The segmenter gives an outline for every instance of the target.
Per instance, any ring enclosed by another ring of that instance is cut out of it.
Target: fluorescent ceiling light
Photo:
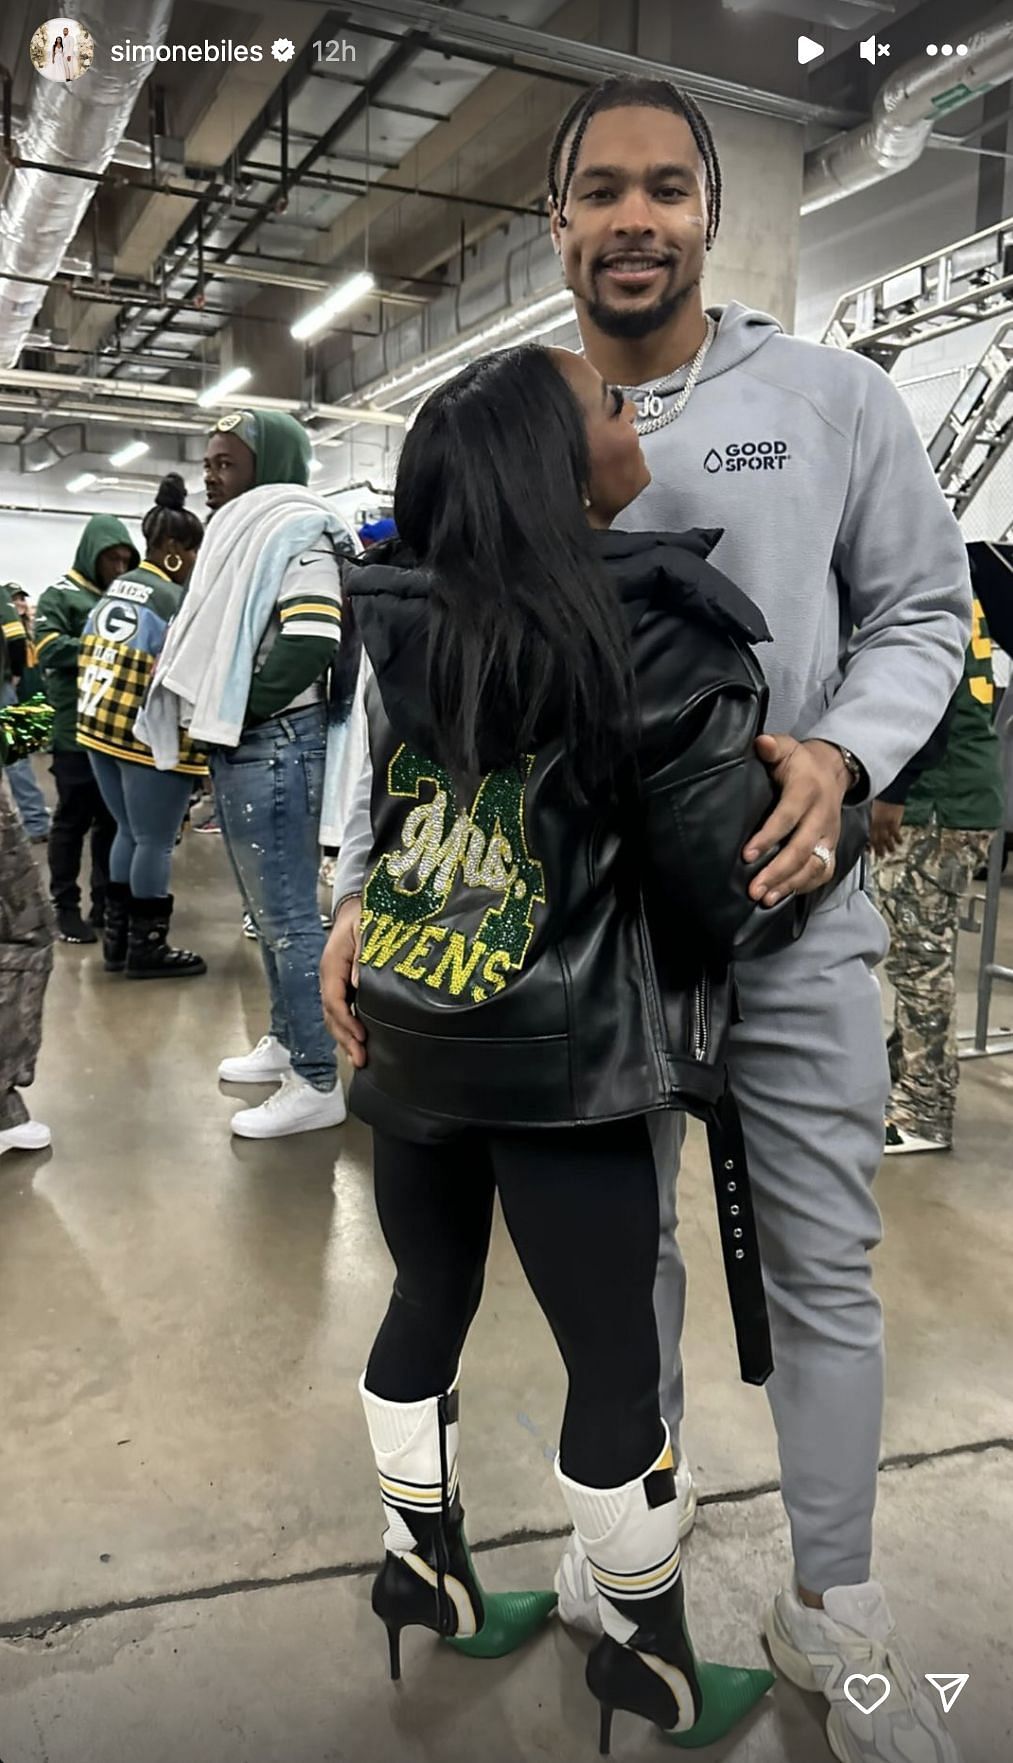
[[[197,405],[202,408],[208,408],[221,401],[245,385],[252,377],[251,370],[244,367],[237,367],[228,372],[217,382],[204,390],[197,398]]]
[[[307,340],[325,329],[331,321],[367,296],[375,287],[375,277],[369,271],[363,271],[351,277],[334,289],[292,325],[290,333],[294,340]]]
[[[89,487],[97,481],[97,474],[90,472],[83,472],[67,482],[67,490],[72,493],[77,493]]]
[[[490,352],[497,352],[533,341],[550,332],[576,321],[571,307],[564,311],[545,318],[532,327],[517,334],[499,337],[492,345]],[[390,400],[390,408],[416,398],[420,399],[450,378],[465,365],[465,359],[457,359],[445,364],[442,370]],[[466,359],[470,359],[483,351],[484,343],[480,336],[471,340],[468,346],[469,353]]]
[[[383,408],[392,407],[418,394],[420,377],[427,376],[426,385],[441,384],[462,362],[501,338],[511,343],[523,340],[517,333],[530,333],[534,326],[541,330],[549,328],[547,320],[556,315],[561,325],[573,316],[572,297],[567,289],[559,289],[512,313],[505,314],[473,336],[426,358],[412,368],[381,382],[371,389],[370,402],[375,404],[390,393],[408,387],[404,397],[389,398]],[[448,373],[440,372],[447,365]]]
[[[149,443],[139,440],[134,440],[109,456],[109,463],[115,467],[123,467],[140,458],[150,450]]]

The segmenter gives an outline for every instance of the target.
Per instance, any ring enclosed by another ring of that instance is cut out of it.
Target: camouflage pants
[[[53,932],[51,911],[30,849],[0,773],[0,1131],[25,1122],[29,1113],[17,1091],[32,1084],[41,1038],[43,1002],[53,960]]]
[[[959,1070],[955,1014],[957,933],[960,902],[977,868],[985,861],[993,836],[992,832],[941,828],[934,824],[923,827],[902,827],[899,851],[877,863],[875,873],[878,901],[891,933],[891,947],[884,966],[895,992],[894,1031],[890,1038],[892,1089],[889,1117],[911,1133],[948,1143],[952,1140]]]

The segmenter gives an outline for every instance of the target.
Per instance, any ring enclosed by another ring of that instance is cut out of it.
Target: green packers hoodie
[[[72,566],[58,582],[46,589],[39,600],[36,619],[36,650],[46,693],[54,710],[53,751],[66,753],[77,748],[77,666],[82,634],[91,610],[103,591],[97,580],[97,559],[102,552],[115,546],[127,546],[131,553],[131,569],[138,567],[140,557],[123,522],[111,515],[95,515],[88,521],[79,542]]]

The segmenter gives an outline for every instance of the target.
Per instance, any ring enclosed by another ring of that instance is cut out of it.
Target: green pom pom
[[[0,756],[5,764],[11,764],[46,746],[51,738],[54,711],[43,695],[39,694],[28,700],[0,710]]]

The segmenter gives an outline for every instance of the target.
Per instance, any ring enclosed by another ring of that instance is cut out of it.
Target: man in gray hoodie
[[[700,278],[720,220],[721,175],[709,128],[694,102],[666,83],[614,80],[581,95],[562,122],[551,154],[551,226],[589,360],[636,400],[652,484],[622,517],[626,528],[722,528],[712,559],[762,607],[774,637],[761,658],[770,686],[769,734],[759,748],[781,788],[779,804],[745,856],[781,846],[751,888],[758,901],[817,888],[833,865],[843,802],[875,798],[928,738],[959,677],[972,613],[965,548],[903,401],[883,371],[863,358],[786,337],[773,319],[737,304],[705,311]],[[889,1080],[875,967],[888,947],[884,924],[853,873],[817,912],[799,944],[738,969],[743,1019],[732,1036],[732,1078],[742,1113],[765,1266],[776,1369],[768,1388],[779,1440],[783,1496],[791,1527],[797,1582],[777,1595],[764,1626],[775,1662],[798,1686],[827,1696],[829,1741],[841,1763],[957,1763],[952,1740],[899,1649],[883,1588],[869,1577],[883,1398],[882,1320],[868,1261],[882,1229],[871,1187],[880,1163]],[[679,1347],[686,1281],[675,1239],[675,1182],[682,1123],[669,1118],[656,1133],[662,1230],[657,1293],[665,1414],[676,1442],[684,1407]],[[344,1007],[355,902],[369,845],[368,800],[361,792],[339,861],[336,927],[325,959],[324,1000],[345,1049],[362,1064],[361,1030]],[[571,1545],[560,1572],[560,1615],[586,1627],[597,1621],[587,1563]],[[849,1675],[884,1672],[891,1694],[869,1715],[843,1697]],[[696,1496],[683,1463],[676,1480],[684,1533],[691,1526]]]

